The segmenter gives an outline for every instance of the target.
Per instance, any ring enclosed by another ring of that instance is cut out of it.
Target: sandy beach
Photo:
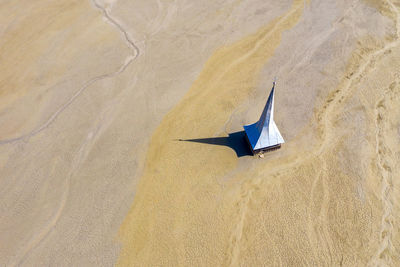
[[[175,1],[106,0],[86,1],[19,1],[0,1],[0,266],[388,266],[400,266],[400,176],[400,2],[396,0],[335,1],[310,0],[258,1]],[[266,153],[264,158],[250,156],[238,132],[258,119],[267,98],[276,76],[275,120],[286,142],[281,149]]]

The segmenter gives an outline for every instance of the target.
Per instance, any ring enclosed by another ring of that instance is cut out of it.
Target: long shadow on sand
[[[238,157],[249,156],[253,155],[252,154],[246,142],[245,137],[245,132],[243,131],[239,131],[241,132],[237,132],[231,133],[227,136],[229,137],[214,137],[210,138],[188,139],[179,139],[178,141],[194,142],[199,143],[214,145],[225,146],[229,147],[235,151],[237,156]]]

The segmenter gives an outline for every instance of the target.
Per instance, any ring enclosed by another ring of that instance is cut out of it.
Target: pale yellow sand
[[[155,266],[255,266],[266,265],[399,266],[400,237],[399,232],[400,93],[399,2],[394,0],[342,1],[267,1],[263,0],[185,1],[0,1],[0,266],[108,266],[112,265]],[[278,76],[276,96],[276,122],[287,142],[282,149],[266,155],[264,159],[237,156],[231,148],[176,140],[226,136],[257,119],[264,105],[274,76]]]

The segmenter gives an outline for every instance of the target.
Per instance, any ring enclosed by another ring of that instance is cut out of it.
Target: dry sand
[[[9,266],[93,266],[127,265],[132,266],[258,266],[263,265],[370,266],[400,266],[400,191],[400,2],[392,0],[342,1],[304,0],[282,1],[127,1],[21,1],[0,1],[0,183],[0,265]],[[266,154],[263,159],[247,156],[239,157],[230,146],[178,141],[182,139],[222,138],[241,130],[242,125],[254,122],[263,108],[274,76],[278,76],[276,96],[276,122],[287,142],[280,150]]]

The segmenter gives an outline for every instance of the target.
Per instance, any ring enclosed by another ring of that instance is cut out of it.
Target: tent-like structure
[[[285,142],[279,131],[273,119],[274,105],[274,91],[276,82],[274,80],[273,86],[264,109],[258,122],[250,125],[244,126],[245,131],[247,140],[253,153],[263,152],[268,150],[280,148],[281,144]]]

